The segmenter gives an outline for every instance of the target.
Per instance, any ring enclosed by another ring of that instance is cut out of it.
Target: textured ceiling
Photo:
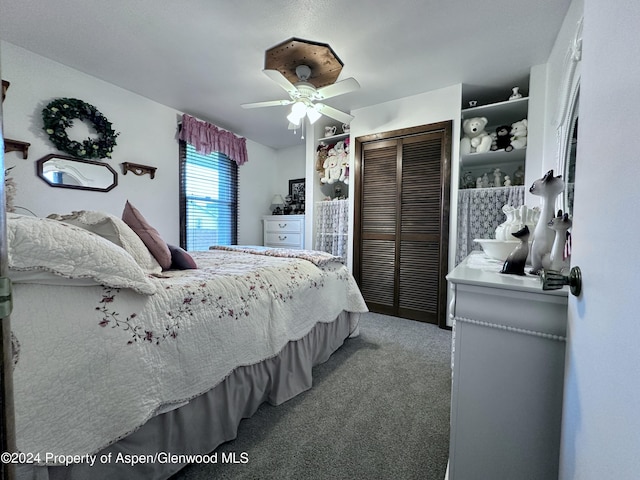
[[[240,104],[288,98],[286,92],[263,74],[265,51],[293,37],[329,44],[344,64],[338,80],[354,76],[361,85],[361,90],[327,100],[328,105],[347,111],[459,83],[468,91],[480,88],[512,87],[528,76],[530,66],[545,63],[571,0],[494,0],[489,2],[418,0],[399,0],[382,3],[365,0],[251,0],[108,0],[0,0],[0,38],[6,41],[186,113],[207,120],[261,144],[279,148],[301,143],[300,137],[287,130],[287,106],[245,110]]]

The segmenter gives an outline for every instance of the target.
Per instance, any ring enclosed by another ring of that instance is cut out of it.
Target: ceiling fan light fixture
[[[305,114],[312,125],[323,115],[343,123],[349,123],[353,119],[351,115],[322,103],[315,103],[359,89],[359,84],[353,77],[337,81],[343,63],[335,54],[329,45],[293,38],[266,51],[263,73],[289,94],[289,100],[280,100],[243,104],[242,108],[250,108],[286,105],[293,105],[287,116],[289,128],[304,127],[303,121]]]
[[[293,105],[291,110],[291,114],[296,116],[300,118],[304,117],[306,113],[307,106],[304,102],[300,101],[296,101]]]
[[[311,124],[313,125],[322,115],[315,107],[309,107],[307,110],[307,116]]]
[[[301,120],[302,117],[299,117],[292,112],[286,117],[290,124],[292,124],[296,126],[297,128],[300,124]]]

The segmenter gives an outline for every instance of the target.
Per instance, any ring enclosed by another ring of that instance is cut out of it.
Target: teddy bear
[[[492,140],[490,135],[486,132],[485,128],[488,122],[487,117],[474,117],[469,119],[464,119],[462,126],[464,134],[463,138],[461,139],[460,150],[460,154],[479,153],[484,153],[490,151]]]
[[[316,156],[315,169],[318,173],[321,178],[324,176],[325,170],[324,164],[326,159],[328,155],[329,147],[325,143],[321,142],[318,146],[316,150]]]
[[[527,143],[528,122],[527,119],[523,119],[523,120],[516,122],[511,125],[511,136],[510,143],[513,149],[522,149],[526,147]]]
[[[334,147],[328,151],[328,155],[323,165],[325,170],[324,175],[321,179],[321,183],[333,184],[341,179],[344,179],[344,167],[340,165],[340,160]]]
[[[336,156],[338,157],[338,163],[341,168],[341,176],[337,179],[346,184],[348,184],[348,166],[349,162],[348,149],[349,147],[348,138],[344,141],[340,141],[335,144],[334,148],[336,152]]]
[[[513,150],[513,146],[511,144],[511,135],[512,127],[508,125],[503,125],[496,128],[495,134],[492,134],[492,138],[496,138],[493,144],[492,142],[491,150],[494,151],[503,149],[507,152]]]

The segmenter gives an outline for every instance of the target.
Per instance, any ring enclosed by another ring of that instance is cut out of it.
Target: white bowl
[[[504,261],[509,255],[521,242],[518,240],[513,240],[505,241],[493,239],[474,239],[474,241],[480,244],[485,254],[491,258]]]

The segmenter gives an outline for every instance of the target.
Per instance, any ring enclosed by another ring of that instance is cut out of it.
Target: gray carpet
[[[190,465],[174,476],[171,480],[240,479],[302,479],[306,480],[347,479],[441,480],[445,477],[449,443],[450,373],[451,332],[433,325],[369,313],[362,317],[360,325],[361,333],[358,338],[350,339],[325,363],[314,368],[314,388],[277,407],[263,404],[253,417],[240,423],[237,439],[220,446],[217,450],[219,457],[225,452],[234,452],[237,460],[248,459],[246,463],[226,464]]]

